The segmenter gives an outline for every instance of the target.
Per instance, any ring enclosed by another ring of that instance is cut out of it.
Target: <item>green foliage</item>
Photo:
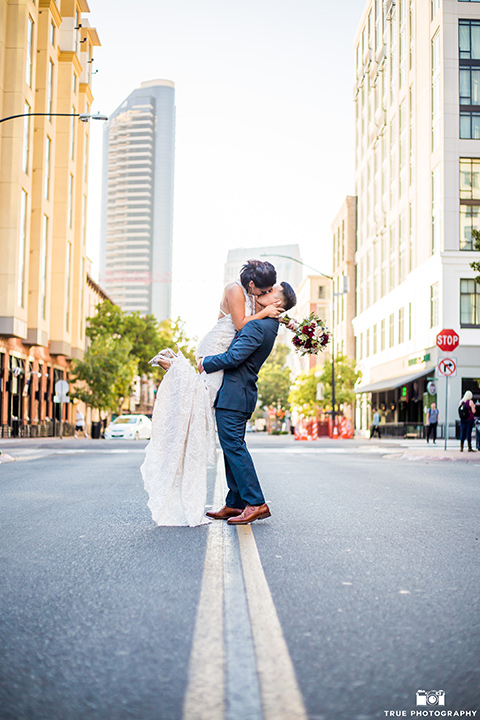
[[[314,376],[318,368],[313,368],[307,372],[298,375],[292,387],[288,398],[290,405],[300,409],[304,416],[308,417],[315,415],[317,410],[320,405],[316,400],[317,385],[320,379]]]
[[[474,241],[474,249],[480,252],[480,231],[476,229],[472,229],[472,237]],[[478,284],[480,284],[480,261],[475,261],[470,263],[470,267],[475,271],[479,273],[475,279]]]
[[[76,388],[74,396],[94,407],[104,410],[119,411],[125,398],[130,395],[134,374],[153,376],[156,381],[161,381],[164,372],[159,368],[153,368],[147,363],[159,350],[169,347],[175,350],[180,349],[188,360],[195,366],[194,351],[187,336],[180,318],[174,321],[166,320],[159,324],[153,315],[141,316],[139,312],[127,313],[117,306],[107,300],[97,306],[97,314],[89,319],[86,334],[92,341],[82,361],[74,361],[73,366],[74,380],[82,381],[86,386]]]
[[[136,369],[136,362],[130,357],[131,343],[127,338],[115,338],[99,335],[94,339],[83,360],[74,360],[72,367],[72,380],[75,382],[79,381],[83,384],[75,387],[71,395],[95,408],[105,411],[118,411],[124,397],[128,394]]]
[[[355,369],[355,362],[342,353],[338,353],[335,357],[335,401],[336,407],[341,404],[354,404],[356,399],[356,395],[353,389],[356,383],[361,377],[361,372]],[[325,400],[322,401],[323,407],[328,406],[330,409],[332,405],[332,362],[330,357],[325,362],[322,375],[319,380],[324,386],[324,394]]]
[[[305,416],[314,416],[318,408],[331,409],[332,405],[332,363],[331,358],[327,358],[322,368],[312,368],[309,372],[298,375],[289,396],[289,402],[294,406],[299,407]],[[340,404],[354,404],[356,396],[353,389],[361,374],[355,367],[355,362],[341,353],[335,356],[335,404],[337,409]],[[324,400],[316,400],[318,383],[324,384]],[[320,377],[315,375],[320,372]]]
[[[259,402],[262,407],[280,407],[285,410],[289,408],[288,397],[291,383],[290,370],[286,365],[286,359],[289,352],[288,346],[278,343],[265,363],[259,372],[258,383],[257,382]]]

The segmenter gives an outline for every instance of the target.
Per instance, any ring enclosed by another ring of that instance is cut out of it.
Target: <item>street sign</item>
[[[439,360],[438,367],[438,372],[442,375],[446,377],[451,377],[456,376],[457,370],[457,363],[456,358],[448,357],[444,357]]]
[[[455,350],[459,344],[459,336],[454,330],[450,329],[443,329],[436,337],[436,344],[442,351],[447,352]]]
[[[55,384],[55,390],[58,395],[62,395],[66,396],[69,391],[69,384],[67,381],[63,380],[58,380]]]
[[[68,396],[62,395],[55,395],[53,401],[55,403],[68,403],[70,402],[70,398]]]
[[[437,390],[436,389],[436,384],[432,381],[430,381],[427,385],[427,391],[429,394],[430,395],[436,395]]]

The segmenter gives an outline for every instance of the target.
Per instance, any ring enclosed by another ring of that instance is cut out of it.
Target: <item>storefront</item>
[[[73,434],[72,411],[70,404],[54,404],[55,384],[57,380],[69,380],[69,361],[62,356],[50,356],[44,347],[25,348],[18,339],[10,339],[0,345],[0,437],[37,437],[58,435],[60,427],[60,414],[63,413],[63,434],[68,435]]]
[[[429,382],[433,380],[435,375],[435,366],[415,373],[392,378],[362,386],[356,389],[357,397],[357,410],[368,407],[368,422],[371,423],[374,411],[379,410],[381,418],[382,434],[392,437],[403,437],[408,436],[423,437],[425,413],[425,408],[429,407],[430,403],[436,401],[436,393],[431,394],[429,391],[435,390],[433,386],[429,386]],[[364,432],[369,432],[367,427]]]

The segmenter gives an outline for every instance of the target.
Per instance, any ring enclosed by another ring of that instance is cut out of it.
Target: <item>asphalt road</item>
[[[295,443],[289,438],[248,438],[273,517],[252,526],[256,545],[310,720],[376,720],[389,711],[415,711],[416,690],[445,690],[445,708],[454,711],[477,710],[480,717],[479,566],[479,518],[480,478],[478,465],[435,462],[405,462],[384,454],[389,445],[341,442]],[[5,720],[181,720],[209,528],[158,528],[151,522],[139,472],[144,442],[71,441],[35,442],[20,449],[34,459],[0,465],[0,517],[2,582],[0,586],[0,719]],[[1,447],[14,455],[18,445]],[[215,472],[210,473],[210,504]]]

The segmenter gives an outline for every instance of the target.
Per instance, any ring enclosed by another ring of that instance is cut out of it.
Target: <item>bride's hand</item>
[[[266,317],[278,318],[281,313],[283,312],[283,308],[281,306],[281,301],[277,300],[275,302],[265,307]]]
[[[295,332],[299,324],[295,319],[290,319],[290,320],[286,326],[289,329]]]
[[[204,372],[203,363],[202,365],[203,358],[199,358],[197,366],[197,369],[200,374]]]

